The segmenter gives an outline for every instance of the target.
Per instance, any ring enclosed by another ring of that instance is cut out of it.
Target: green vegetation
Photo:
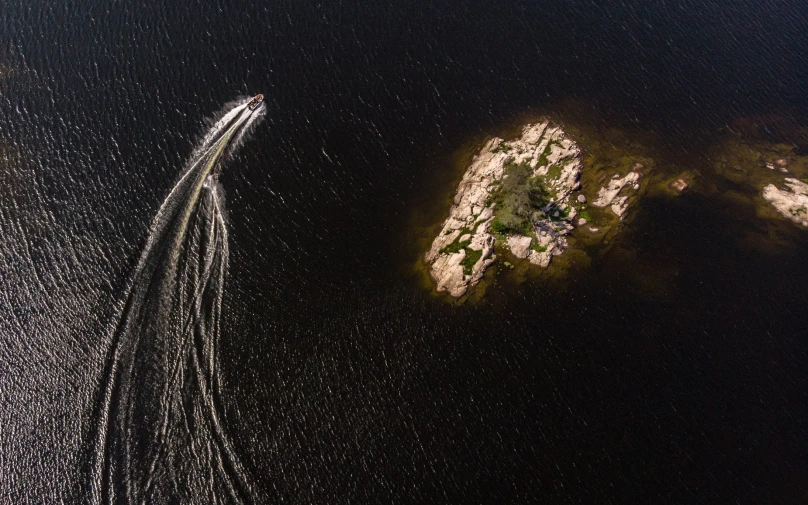
[[[501,184],[492,194],[491,199],[496,205],[496,217],[491,226],[492,231],[499,239],[503,239],[507,234],[517,233],[528,236],[533,230],[533,223],[545,217],[541,209],[550,199],[549,193],[545,187],[541,178],[532,176],[533,170],[528,161],[518,164],[510,163],[505,166]]]
[[[471,275],[474,264],[479,260],[482,255],[482,251],[475,250],[468,247],[472,241],[470,240],[461,241],[459,238],[472,232],[468,229],[464,227],[460,232],[455,240],[450,244],[440,250],[440,254],[454,254],[465,250],[465,256],[460,263],[463,267],[464,271],[466,275]]]
[[[501,182],[491,195],[487,204],[495,203],[495,218],[492,222],[490,229],[499,243],[504,243],[509,235],[517,234],[532,237],[531,249],[544,253],[547,249],[539,246],[534,231],[534,225],[547,218],[553,221],[560,221],[569,217],[569,209],[565,210],[554,206],[545,213],[542,209],[546,209],[550,200],[556,198],[556,192],[545,186],[545,179],[540,176],[533,177],[533,169],[527,160],[519,164],[511,163],[506,164]],[[555,165],[548,170],[548,178],[558,178],[563,167]],[[548,145],[545,152],[549,153],[552,146]]]
[[[801,178],[801,181],[807,184],[808,184],[808,177],[803,177],[805,178]]]
[[[530,245],[530,249],[540,253],[546,252],[547,248],[543,246],[538,246],[538,241],[534,238],[531,243]]]
[[[467,229],[463,229],[458,236],[453,242],[442,249],[440,251],[441,254],[452,254],[457,253],[461,250],[465,248],[470,244],[470,240],[465,241],[461,242],[460,237],[471,232]]]
[[[511,147],[511,146],[504,141],[501,141],[499,145],[490,152],[495,153],[496,153],[508,151]]]
[[[492,230],[495,234],[504,235],[510,232],[514,231],[509,224],[504,223],[496,218],[491,225]]]
[[[466,275],[471,275],[474,264],[480,259],[482,255],[482,251],[475,250],[468,248],[465,249],[466,254],[460,264],[463,266]]]
[[[569,216],[569,209],[562,209],[557,207],[553,209],[548,213],[549,218],[553,221],[560,221]]]
[[[589,222],[593,221],[592,220],[591,214],[588,211],[584,210],[582,211],[580,211],[579,216],[587,220]]]
[[[559,144],[554,141],[550,141],[547,145],[543,153],[539,157],[537,166],[545,166],[548,162],[548,158],[551,153],[553,144]]]

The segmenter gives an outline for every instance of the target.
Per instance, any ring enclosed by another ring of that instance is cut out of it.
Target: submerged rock
[[[745,185],[757,191],[761,198],[749,202],[760,207],[771,205],[780,215],[802,226],[808,226],[808,212],[806,191],[808,178],[808,159],[805,141],[808,136],[808,129],[780,117],[772,116],[760,118],[736,120],[729,131],[711,148],[710,156],[713,160],[716,173],[736,183]],[[766,211],[758,215],[770,215]]]
[[[688,186],[687,182],[684,179],[681,178],[677,179],[672,183],[671,182],[671,187],[680,193],[684,191]]]

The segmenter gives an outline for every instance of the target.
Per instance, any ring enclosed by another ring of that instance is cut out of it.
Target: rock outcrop
[[[628,191],[639,189],[639,182],[641,175],[638,171],[633,171],[621,178],[616,173],[607,184],[599,190],[597,199],[591,205],[598,207],[605,207],[609,205],[614,214],[622,219],[628,207],[629,199]],[[631,188],[624,191],[624,188]]]
[[[517,257],[545,267],[549,264],[553,255],[561,254],[568,246],[565,236],[573,230],[572,220],[578,211],[570,204],[570,194],[580,186],[578,182],[581,172],[580,149],[560,128],[545,122],[525,126],[520,138],[507,142],[499,138],[491,139],[472,161],[459,185],[448,217],[425,257],[438,291],[447,293],[454,297],[460,297],[481,280],[487,268],[495,261],[494,246],[498,241]],[[501,223],[492,228],[498,212],[509,212],[498,207],[496,197],[507,197],[505,178],[521,176],[526,178],[525,184],[532,185],[532,207],[526,204],[519,215],[523,225],[518,231],[508,228]]]
[[[786,178],[784,184],[789,188],[786,190],[780,190],[774,184],[770,184],[764,187],[762,194],[763,198],[774,206],[777,211],[785,217],[803,226],[808,227],[808,184],[794,178]]]
[[[459,184],[449,216],[425,257],[426,262],[431,265],[430,274],[437,283],[437,291],[446,292],[455,297],[461,297],[467,290],[469,285],[476,284],[482,277],[486,268],[497,258],[493,253],[494,237],[487,231],[493,218],[493,205],[488,204],[492,185],[501,178],[507,154],[495,151],[495,147],[501,139],[492,139],[475,158]],[[479,256],[473,264],[469,265],[475,254],[471,251],[479,251]]]

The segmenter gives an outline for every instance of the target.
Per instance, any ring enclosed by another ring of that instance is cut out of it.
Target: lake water
[[[692,2],[399,2],[393,7],[371,2],[158,2],[118,3],[9,0],[0,15],[0,503],[83,503],[109,500],[97,487],[99,411],[111,353],[154,218],[216,117],[245,97],[264,92],[266,115],[228,160],[221,176],[229,251],[218,332],[218,420],[210,440],[231,448],[236,467],[211,461],[210,468],[244,480],[233,494],[247,503],[792,503],[808,500],[808,230],[757,215],[750,189],[714,175],[708,148],[734,120],[776,115],[798,124],[808,123],[808,5],[801,1],[716,3]],[[646,142],[662,171],[696,170],[700,175],[693,190],[676,199],[646,198],[612,249],[554,282],[492,287],[489,304],[455,306],[430,296],[408,270],[419,255],[407,227],[439,215],[458,178],[455,165],[483,138],[509,131],[527,115],[561,111],[598,129],[617,128]],[[166,411],[158,398],[133,403],[127,447],[155,449],[158,481],[166,483],[159,497],[184,501],[236,500],[187,477],[191,445],[166,444],[139,423],[154,411],[180,413],[200,399],[188,393]],[[138,362],[165,360],[173,347],[157,342]],[[160,377],[145,374],[131,391],[161,391]],[[123,472],[110,473],[136,497],[149,494]],[[787,138],[805,148],[808,138]]]

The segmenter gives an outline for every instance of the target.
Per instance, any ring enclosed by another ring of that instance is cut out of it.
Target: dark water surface
[[[808,124],[808,5],[797,0],[721,2],[400,2],[389,8],[370,2],[120,2],[9,1],[0,10],[0,477],[1,503],[87,503],[91,498],[97,401],[109,351],[151,222],[207,128],[205,120],[237,97],[264,92],[268,116],[224,169],[229,255],[219,339],[222,423],[249,481],[249,499],[257,503],[792,503],[808,502],[808,231],[758,218],[754,209],[697,190],[676,200],[648,199],[614,250],[558,285],[522,285],[498,304],[454,307],[433,299],[401,272],[408,255],[400,233],[424,195],[442,192],[428,184],[459,147],[485,134],[497,134],[527,110],[549,110],[571,101],[599,127],[611,126],[653,137],[659,165],[703,171],[707,187],[729,183],[710,179],[705,148],[719,129],[736,118],[775,113]],[[165,472],[182,474],[182,461],[174,457]],[[192,486],[177,496],[206,496]]]

